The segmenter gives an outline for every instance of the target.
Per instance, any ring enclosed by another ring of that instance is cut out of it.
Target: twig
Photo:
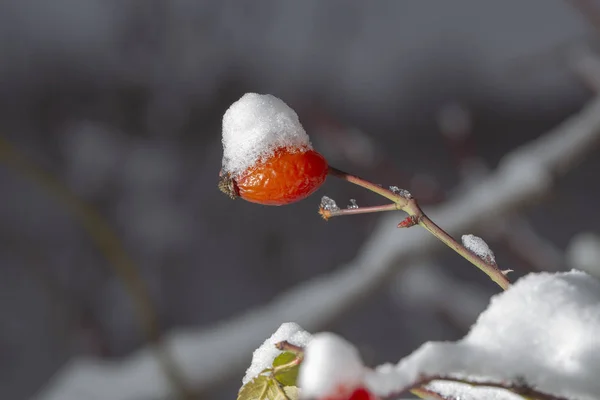
[[[370,295],[379,291],[399,269],[408,266],[410,259],[435,252],[439,243],[424,232],[418,231],[400,238],[389,233],[397,227],[397,217],[383,217],[379,226],[365,243],[353,261],[329,274],[301,283],[273,299],[271,303],[205,329],[184,329],[171,332],[165,339],[176,360],[196,389],[210,389],[247,367],[247,359],[239,354],[250,354],[259,342],[270,335],[283,321],[295,321],[309,331],[319,331]],[[530,204],[552,188],[553,177],[566,173],[572,165],[594,149],[600,140],[600,97],[591,102],[580,112],[538,139],[506,155],[497,169],[476,186],[465,190],[442,205],[431,210],[430,214],[451,232],[462,231],[472,228],[491,215],[501,216]],[[74,359],[36,396],[34,400],[74,400],[94,396],[115,400],[148,399],[162,399],[172,394],[149,348],[144,348],[122,361],[99,361],[87,358]],[[217,354],[219,362],[214,363]]]
[[[461,244],[431,220],[422,210],[419,206],[415,198],[408,194],[402,195],[374,184],[366,180],[331,167],[329,167],[329,174],[374,192],[393,201],[394,205],[375,207],[376,211],[402,210],[410,216],[406,225],[410,225],[411,222],[419,225],[485,273],[505,291],[511,284],[504,274],[498,269],[496,265],[488,262],[478,256]],[[331,213],[330,216],[351,214],[348,212],[341,212],[341,210],[336,214]],[[353,210],[343,210],[346,211],[355,211]]]
[[[287,341],[282,341],[277,343],[276,342],[275,346],[278,350],[283,351],[287,351],[293,353],[297,355],[303,355],[305,350],[301,347],[293,344]]]
[[[509,218],[491,218],[482,224],[482,230],[486,232],[486,236],[496,240],[515,258],[531,270],[538,271],[556,271],[564,269],[564,257],[558,249],[538,234],[522,216],[516,215]],[[459,103],[451,103],[443,108],[438,119],[440,132],[447,141],[450,148],[455,155],[456,167],[461,176],[462,180],[459,190],[478,184],[490,171],[484,160],[472,150],[475,146],[471,129],[473,125],[470,114],[467,108]],[[595,77],[600,79],[600,69],[598,59],[596,59]],[[572,59],[574,68],[580,65],[579,59]],[[596,80],[598,86],[600,90],[600,80]]]
[[[430,399],[434,398],[440,400],[456,400],[454,399],[449,399],[431,390],[427,389],[424,387],[418,387],[410,390],[411,393],[420,398],[426,399]]]
[[[94,243],[105,256],[117,277],[122,281],[133,301],[136,313],[147,341],[151,343],[156,350],[156,355],[174,387],[184,398],[189,396],[180,373],[173,359],[160,344],[161,338],[158,319],[154,311],[148,290],[135,264],[128,255],[117,236],[99,213],[92,207],[80,199],[52,175],[31,163],[8,142],[0,136],[0,160],[13,169],[44,189],[67,207],[74,217],[87,232]]]
[[[366,180],[340,170],[330,166],[328,172],[331,175],[354,184],[362,187],[380,195],[392,201],[396,205],[395,209],[401,210],[408,205],[408,199],[398,195],[392,191],[376,184],[370,182]]]
[[[426,386],[433,381],[445,381],[469,385],[475,387],[483,387],[503,389],[519,395],[540,400],[568,400],[568,399],[539,391],[523,382],[503,382],[471,380],[467,378],[459,378],[440,375],[433,375],[429,376],[423,377],[409,387],[386,397],[391,399],[410,391],[420,388],[425,388],[425,390],[432,390]]]
[[[361,214],[381,212],[390,211],[395,211],[399,210],[398,206],[394,202],[394,204],[375,206],[364,207],[345,209],[330,210],[322,208],[319,209],[319,214],[326,220],[332,217]]]

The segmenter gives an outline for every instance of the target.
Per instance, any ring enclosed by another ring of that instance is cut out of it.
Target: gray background
[[[53,0],[7,0],[0,2],[0,133],[29,161],[66,184],[79,197],[95,206],[116,231],[147,282],[164,331],[183,326],[206,326],[269,301],[277,293],[350,260],[376,223],[376,215],[322,221],[315,212],[321,194],[336,198],[341,205],[353,197],[360,205],[373,204],[379,199],[355,187],[330,179],[314,197],[287,207],[264,207],[228,199],[215,189],[221,160],[220,119],[227,106],[248,91],[274,94],[295,108],[316,146],[332,164],[381,183],[413,188],[427,202],[435,202],[414,180],[434,181],[439,193],[449,194],[459,181],[455,152],[439,132],[435,117],[446,104],[460,102],[472,112],[473,128],[468,147],[493,167],[505,152],[534,138],[578,110],[592,94],[567,69],[560,50],[594,37],[595,32],[566,2],[545,0],[476,1],[343,1]],[[0,398],[19,400],[33,395],[68,358],[82,354],[109,358],[125,356],[145,343],[127,291],[70,210],[44,187],[1,158],[0,171]],[[456,326],[433,309],[403,302],[395,282],[329,327],[357,344],[368,364],[397,360],[427,340],[460,338],[469,326]],[[555,194],[524,214],[542,234],[562,249],[577,231],[598,229],[596,170],[600,167],[597,152],[559,183]],[[447,250],[438,264],[488,295],[496,291],[490,281]],[[215,399],[233,398],[241,382],[240,375],[209,395]],[[518,261],[498,248],[497,260],[521,274]]]

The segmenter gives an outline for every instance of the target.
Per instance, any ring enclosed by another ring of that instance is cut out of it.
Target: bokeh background
[[[439,203],[497,163],[504,153],[542,134],[581,108],[593,94],[574,74],[567,61],[570,49],[595,43],[594,13],[583,14],[571,2],[558,0],[344,1],[53,0],[4,0],[0,6],[0,399],[29,399],[72,357],[84,355],[112,359],[126,356],[147,342],[128,287],[106,248],[99,248],[88,228],[101,232],[105,223],[110,226],[147,287],[163,333],[182,327],[207,327],[271,301],[276,294],[351,261],[378,221],[376,214],[322,221],[316,212],[320,196],[327,194],[343,205],[355,198],[359,205],[375,204],[379,199],[356,187],[331,179],[315,196],[297,204],[284,207],[264,207],[227,199],[216,187],[221,160],[220,123],[225,109],[245,92],[272,93],[296,109],[314,144],[332,164],[382,184],[408,188],[425,204]],[[402,274],[327,327],[357,344],[368,364],[399,360],[426,340],[460,339],[496,288],[480,273],[447,249],[426,262],[428,273]],[[557,268],[567,268],[562,257],[572,238],[581,231],[599,230],[597,171],[600,167],[597,151],[558,183],[554,194],[518,215],[517,221],[542,237]],[[537,267],[513,252],[499,234],[489,240],[502,267],[516,269],[516,277]],[[465,306],[450,308],[437,302],[434,275],[457,283],[457,298],[471,292]],[[207,399],[233,399],[240,385],[243,371],[234,371],[233,377],[211,389]],[[102,220],[82,223],[79,200],[93,206]]]

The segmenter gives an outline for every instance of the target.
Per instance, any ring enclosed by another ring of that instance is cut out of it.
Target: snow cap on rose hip
[[[233,198],[240,197],[252,202],[269,205],[283,205],[298,201],[308,196],[318,189],[325,180],[328,168],[326,159],[313,149],[311,143],[295,112],[281,100],[271,95],[262,95],[254,93],[247,93],[229,107],[224,115],[222,130],[223,156],[220,189]]]
[[[318,399],[349,399],[354,392],[362,387],[365,373],[365,369],[357,349],[350,343],[334,333],[316,333],[305,349],[304,359],[300,368],[298,382],[303,398]]]

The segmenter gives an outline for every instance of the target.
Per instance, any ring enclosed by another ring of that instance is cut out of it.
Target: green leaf
[[[273,362],[274,372],[275,379],[283,385],[287,387],[290,386],[296,386],[297,378],[299,371],[299,364],[293,362],[299,357],[295,354],[290,352],[284,352],[277,356]]]
[[[279,386],[279,384],[272,377],[261,375],[249,382],[241,388],[238,394],[237,400],[296,400],[299,398],[297,387],[295,391],[293,389],[285,390]]]
[[[294,353],[286,351],[287,352],[283,352],[276,357],[273,362],[273,367],[278,367],[292,362],[295,361],[296,357],[298,357]]]
[[[297,386],[287,386],[283,388],[289,400],[298,400],[300,397],[300,392]]]

